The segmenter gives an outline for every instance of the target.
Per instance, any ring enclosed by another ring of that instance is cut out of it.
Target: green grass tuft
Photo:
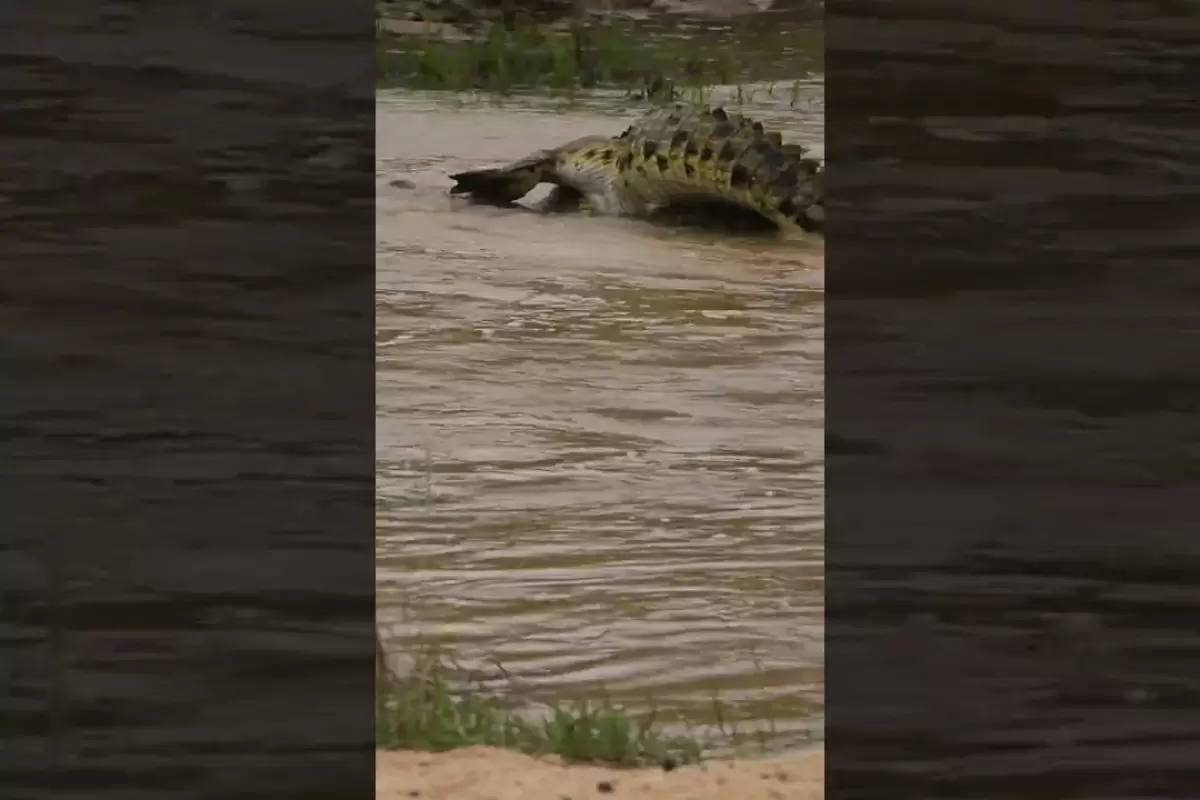
[[[657,729],[653,716],[639,720],[606,701],[596,703],[582,702],[552,706],[543,718],[520,712],[477,681],[458,682],[452,677],[462,672],[438,651],[431,649],[421,653],[412,672],[400,678],[389,671],[379,678],[376,723],[376,741],[379,748],[442,751],[476,745],[496,746],[536,755],[557,755],[567,760],[631,766],[699,761],[704,749],[698,738],[666,736]]]

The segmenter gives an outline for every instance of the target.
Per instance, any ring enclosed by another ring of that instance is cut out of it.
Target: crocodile
[[[465,195],[476,201],[500,205],[512,204],[542,182],[556,185],[542,210],[564,210],[583,206],[598,214],[648,218],[665,209],[693,207],[732,213],[750,212],[784,232],[824,233],[824,158],[802,145],[784,142],[778,132],[766,130],[761,123],[718,107],[677,105],[652,111],[634,122],[618,136],[586,136],[554,148],[539,151],[504,166],[460,172],[449,176],[456,182],[450,194]]]

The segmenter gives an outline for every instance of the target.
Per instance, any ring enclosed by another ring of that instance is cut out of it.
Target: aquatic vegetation
[[[447,91],[483,91],[503,95],[520,90],[544,90],[564,94],[595,88],[620,89],[632,97],[652,101],[697,100],[688,94],[714,86],[773,80],[794,82],[814,71],[822,46],[819,32],[810,31],[800,38],[805,47],[799,55],[795,48],[796,33],[789,39],[754,36],[756,47],[728,47],[731,33],[687,33],[640,29],[630,22],[602,22],[548,27],[521,22],[509,28],[497,23],[486,26],[476,36],[460,32],[448,36],[445,27],[435,23],[412,23],[412,34],[400,34],[380,28],[377,35],[376,74],[381,85]]]
[[[569,760],[631,766],[698,761],[703,747],[699,739],[667,736],[657,730],[653,717],[639,720],[606,701],[553,705],[543,714],[522,713],[500,695],[484,686],[482,681],[458,677],[465,673],[443,653],[428,649],[419,654],[412,672],[400,677],[386,668],[377,674],[376,742],[380,748],[440,751],[476,745],[503,747],[537,755],[557,755]]]
[[[412,659],[412,668],[401,675],[392,671],[377,638],[377,687],[376,742],[379,748],[439,751],[479,745],[502,747],[536,755],[556,755],[570,761],[602,763],[623,766],[676,765],[698,761],[711,752],[741,750],[751,741],[759,752],[769,752],[774,726],[747,731],[740,728],[714,694],[712,705],[715,733],[703,733],[690,729],[683,736],[664,733],[654,712],[636,717],[603,697],[596,701],[567,702],[543,707],[540,713],[519,702],[521,691],[498,664],[497,669],[504,678],[500,687],[465,670],[448,653],[433,647],[422,647]]]

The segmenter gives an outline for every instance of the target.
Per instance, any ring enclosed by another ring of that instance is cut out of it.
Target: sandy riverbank
[[[666,772],[658,768],[634,770],[563,764],[560,760],[535,758],[511,751],[482,747],[473,747],[442,753],[399,751],[378,751],[376,763],[376,800],[420,799],[430,800],[580,800],[610,796],[626,800],[816,800],[824,797],[824,757],[821,751],[803,755],[760,759],[711,761]]]

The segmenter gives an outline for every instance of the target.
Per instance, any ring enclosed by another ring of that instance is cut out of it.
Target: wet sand
[[[376,797],[382,800],[417,797],[432,800],[578,800],[611,795],[627,800],[816,800],[824,796],[824,751],[772,758],[711,761],[666,771],[660,768],[620,769],[563,763],[558,759],[533,757],[494,748],[476,747],[442,753],[399,751],[378,751]]]

